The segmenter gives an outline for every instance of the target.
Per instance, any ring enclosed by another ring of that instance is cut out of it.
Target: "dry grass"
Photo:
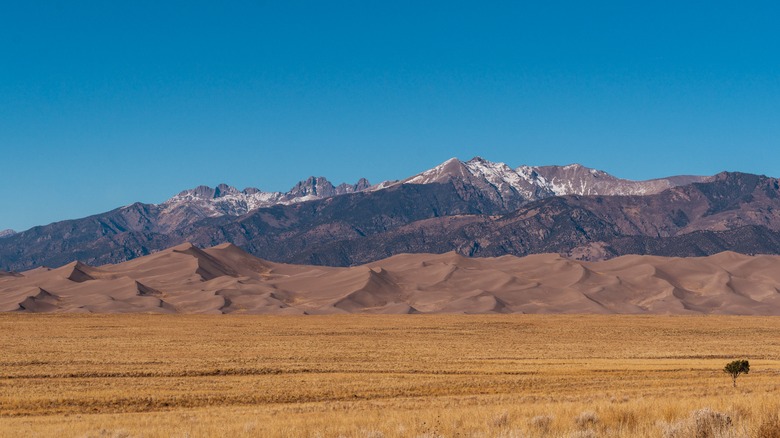
[[[581,316],[512,315],[464,316],[332,316],[312,317],[109,315],[0,315],[0,436],[154,437],[247,436],[312,437],[623,437],[627,436],[780,437],[780,318],[752,317]],[[751,361],[751,374],[739,378],[735,389],[721,367],[736,357]]]

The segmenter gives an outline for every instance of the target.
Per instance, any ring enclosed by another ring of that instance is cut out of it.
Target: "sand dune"
[[[362,266],[347,268],[288,265],[260,260],[229,244],[203,249],[186,244],[120,264],[92,267],[76,261],[55,269],[41,268],[21,273],[0,272],[0,311],[121,313],[128,312],[183,313],[325,314],[330,313],[585,313],[660,314],[729,314],[780,315],[780,256],[749,256],[728,252],[700,258],[667,258],[655,256],[625,256],[602,262],[580,262],[548,254],[523,257],[469,258],[454,254],[403,254]]]

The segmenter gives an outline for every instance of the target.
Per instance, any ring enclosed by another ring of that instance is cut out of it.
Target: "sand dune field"
[[[602,262],[582,262],[547,254],[522,257],[468,258],[455,254],[404,254],[361,266],[346,268],[278,264],[258,259],[229,244],[203,249],[186,244],[117,265],[93,267],[77,261],[55,269],[39,268],[21,273],[3,273],[0,277],[0,311],[120,313],[134,312],[177,313],[321,314],[352,313],[534,313],[643,314],[717,314],[780,315],[780,256],[750,256],[727,252],[700,258],[668,258],[652,256],[625,256]]]

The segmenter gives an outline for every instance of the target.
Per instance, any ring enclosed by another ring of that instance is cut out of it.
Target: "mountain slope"
[[[157,226],[161,208],[155,205],[137,204],[79,220],[61,222],[29,230],[3,240],[0,244],[0,269],[20,271],[44,265],[56,266],[77,258],[91,264],[116,263],[187,241],[207,246],[231,242],[270,259],[283,261],[320,242],[357,238],[384,232],[422,219],[463,214],[491,214],[503,211],[501,206],[483,198],[475,191],[458,192],[452,184],[408,185],[404,184],[373,192],[361,192],[306,202],[276,205],[257,209],[243,216],[235,217],[227,215],[208,217],[166,233]],[[339,264],[348,264],[348,258],[343,258]],[[318,265],[324,261],[311,260]]]
[[[707,183],[697,183],[646,196],[576,196],[554,197],[530,203],[513,212],[501,215],[490,212],[490,203],[480,209],[454,208],[473,206],[472,201],[459,198],[458,188],[453,184],[401,185],[396,190],[364,195],[361,200],[350,197],[332,198],[330,207],[317,203],[301,205],[303,211],[277,210],[275,215],[261,209],[237,222],[210,228],[193,229],[181,238],[207,246],[227,237],[236,237],[235,243],[262,257],[288,262],[341,266],[359,264],[401,253],[454,251],[471,256],[522,255],[549,252],[590,260],[598,260],[626,254],[707,255],[731,249],[749,253],[780,253],[780,197],[776,179],[736,173],[722,173]]]
[[[513,169],[504,163],[493,163],[478,156],[466,162],[453,158],[436,167],[399,182],[409,184],[453,183],[457,187],[469,187],[502,206],[507,210],[513,210],[528,202],[556,196],[575,195],[600,195],[604,196],[647,195],[659,193],[664,190],[681,185],[708,181],[712,177],[686,176],[679,176],[642,181],[633,181],[617,178],[605,172],[575,164],[564,166],[523,166]]]
[[[465,163],[455,159],[402,181],[371,186],[366,181],[335,187],[323,178],[308,178],[285,194],[268,194],[252,188],[241,191],[224,184],[212,189],[204,186],[184,192],[159,205],[137,203],[98,215],[38,227],[0,239],[0,269],[19,271],[45,265],[54,266],[78,259],[90,264],[118,263],[187,241],[207,247],[230,241],[259,256],[276,261],[343,266],[363,263],[404,252],[444,252],[453,250],[475,256],[553,252],[593,260],[630,253],[682,255],[703,255],[729,249],[780,253],[774,234],[778,231],[775,214],[779,206],[775,179],[749,174],[724,174],[713,177],[676,177],[640,182],[625,181],[580,165],[511,168],[503,163],[492,163],[477,157]],[[733,242],[735,231],[744,227],[748,241]],[[581,193],[611,194],[585,196]]]
[[[651,254],[671,256],[701,256],[729,250],[750,254],[763,253],[780,254],[780,192],[777,179],[737,173],[718,174],[711,182],[678,187],[654,195],[642,196],[567,196],[550,198],[530,203],[511,213],[498,216],[476,215],[424,220],[359,240],[324,243],[322,247],[310,244],[307,252],[300,253],[294,261],[326,259],[328,264],[335,264],[337,254],[350,254],[352,265],[403,252],[442,252],[454,250],[466,255],[479,257],[541,253],[555,253],[588,260],[599,260],[627,254]]]
[[[709,181],[713,177],[689,176],[677,176],[641,181],[634,181],[617,178],[603,171],[588,168],[578,164],[572,164],[565,166],[548,166],[532,167],[524,166],[517,169],[518,172],[527,173],[535,173],[543,183],[544,187],[550,190],[555,196],[576,195],[592,195],[611,196],[644,195],[655,194],[673,187],[699,182]]]

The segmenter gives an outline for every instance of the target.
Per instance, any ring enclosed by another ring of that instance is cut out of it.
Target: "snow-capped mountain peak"
[[[207,217],[232,216],[239,216],[259,208],[280,204],[290,204],[302,202],[366,190],[372,185],[363,177],[354,185],[342,184],[335,188],[325,177],[312,177],[298,183],[286,193],[278,192],[265,192],[259,189],[251,187],[241,190],[226,184],[220,184],[214,188],[207,186],[200,186],[183,191],[159,205],[162,209],[162,218],[161,225],[165,228],[172,229]]]
[[[493,162],[478,156],[464,162],[454,157],[430,169],[400,181],[388,181],[372,186],[364,177],[355,184],[342,184],[335,186],[325,178],[313,176],[299,182],[287,192],[267,192],[251,187],[241,190],[226,184],[220,184],[216,187],[200,186],[181,192],[158,206],[163,208],[161,224],[164,228],[173,229],[207,217],[230,216],[240,216],[259,208],[282,204],[291,204],[364,191],[376,191],[402,184],[453,184],[463,198],[475,196],[486,198],[510,212],[528,202],[553,196],[574,195],[643,195],[656,193],[678,185],[705,180],[701,177],[676,177],[645,181],[631,181],[617,178],[603,171],[589,168],[579,164],[560,166],[521,166],[513,168],[503,162]]]
[[[506,164],[499,162],[492,162],[481,157],[477,156],[465,162],[453,158],[431,169],[402,181],[406,184],[420,184],[456,182],[460,185],[474,189],[492,200],[500,203],[509,209],[517,207],[523,203],[533,200],[552,195],[546,188],[540,186],[533,175],[516,171]]]
[[[451,158],[442,163],[442,164],[406,179],[401,182],[407,184],[423,184],[438,183],[450,181],[454,177],[459,177],[461,178],[469,176],[469,172],[463,162],[456,158]]]
[[[552,196],[577,195],[642,195],[653,194],[678,185],[692,182],[705,181],[707,177],[664,178],[645,181],[634,181],[617,178],[604,171],[587,167],[576,163],[563,166],[520,166],[514,169],[504,163],[490,161],[478,156],[464,162],[453,157],[440,165],[402,181],[407,184],[418,184],[441,183],[457,181],[461,184],[475,188],[484,195],[494,200],[500,200],[508,208],[512,208],[520,203],[546,198]]]
[[[531,199],[535,198],[534,184],[532,180],[514,170],[506,164],[501,162],[492,162],[476,156],[464,164],[471,171],[472,175],[485,179],[492,185],[497,188],[499,192],[510,192],[514,191],[527,199]]]

